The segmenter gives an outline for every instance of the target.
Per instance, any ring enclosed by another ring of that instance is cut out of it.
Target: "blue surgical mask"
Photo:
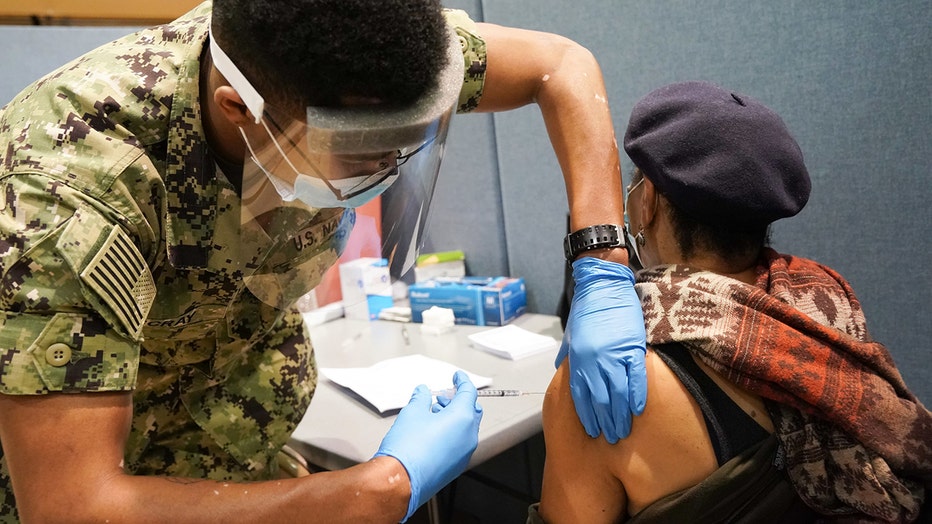
[[[357,188],[372,176],[364,176],[329,180],[330,187],[321,179],[302,174],[297,177],[294,188],[294,197],[310,206],[318,208],[355,208],[361,206],[380,195],[397,180],[398,176],[397,168],[394,173],[387,176],[379,182],[360,191]],[[334,189],[341,194],[353,194],[346,199],[340,199]]]
[[[397,180],[399,171],[395,170],[393,174],[383,177],[379,182],[367,187],[364,184],[371,179],[370,175],[331,180],[327,182],[317,178],[302,174],[298,174],[293,186],[284,181],[265,170],[265,172],[283,201],[290,202],[298,200],[311,207],[320,209],[331,208],[355,208],[363,205],[380,195]],[[353,196],[341,198],[341,194],[348,194]],[[366,188],[360,191],[360,185]]]
[[[279,153],[280,157],[296,177],[293,186],[271,172],[257,157],[243,129],[238,128],[248,149],[250,159],[270,180],[283,201],[290,202],[296,199],[311,207],[322,209],[329,208],[355,208],[363,205],[380,195],[398,179],[398,165],[386,168],[372,174],[326,180],[307,175],[298,170],[278,144],[274,136],[263,119],[262,123]]]

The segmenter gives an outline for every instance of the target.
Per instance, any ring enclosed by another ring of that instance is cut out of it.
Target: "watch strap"
[[[564,253],[567,260],[571,262],[582,253],[596,249],[625,247],[624,227],[614,224],[600,224],[590,226],[573,232],[567,235],[564,240]]]

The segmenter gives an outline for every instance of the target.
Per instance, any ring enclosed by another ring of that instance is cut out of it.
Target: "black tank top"
[[[720,466],[750,447],[768,437],[769,433],[735,403],[699,366],[693,359],[687,349],[677,342],[651,347],[674,373],[696,401],[701,409],[719,466]]]

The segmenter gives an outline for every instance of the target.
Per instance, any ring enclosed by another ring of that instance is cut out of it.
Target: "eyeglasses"
[[[275,136],[284,136],[290,148],[300,156],[304,163],[313,169],[316,177],[322,181],[340,201],[345,201],[361,194],[391,177],[397,175],[400,167],[406,163],[409,159],[432,143],[435,137],[429,139],[412,151],[407,153],[402,150],[395,150],[394,157],[391,161],[386,159],[380,162],[381,169],[371,174],[341,179],[347,181],[352,181],[349,188],[337,188],[328,177],[318,169],[315,163],[307,156],[290,135],[276,121],[272,116],[264,112],[262,122],[279,153],[295,174],[302,174],[292,162],[279,143]],[[272,132],[265,124],[265,120],[269,121],[278,132],[278,134]]]

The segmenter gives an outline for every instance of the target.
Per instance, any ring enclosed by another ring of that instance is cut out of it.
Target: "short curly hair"
[[[339,106],[343,96],[373,98],[387,104],[403,106],[412,103],[435,84],[438,72],[445,66],[449,31],[438,0],[214,0],[211,23],[214,37],[237,66],[263,96],[275,104],[293,109],[306,105],[321,106]]]

